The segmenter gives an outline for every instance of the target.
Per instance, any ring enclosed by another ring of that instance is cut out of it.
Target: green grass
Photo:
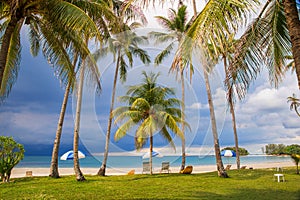
[[[217,177],[216,172],[201,174],[193,174],[189,175],[177,174],[134,175],[100,177],[96,176],[86,176],[87,181],[83,182],[77,182],[74,176],[66,176],[58,179],[54,179],[47,177],[38,177],[13,179],[13,182],[6,184],[0,184],[0,199],[244,199],[273,199],[296,199],[300,199],[300,175],[295,174],[295,168],[284,169],[286,182],[275,182],[273,176],[276,172],[272,169],[242,170],[232,170],[227,173],[231,176],[226,179]]]

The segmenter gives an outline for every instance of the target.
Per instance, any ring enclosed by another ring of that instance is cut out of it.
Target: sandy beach
[[[27,171],[31,171],[32,172],[32,176],[48,176],[49,174],[49,168],[14,168],[12,172],[11,178],[25,177]],[[284,168],[285,167],[295,166],[295,164],[291,161],[287,161],[289,162],[267,163],[254,163],[248,164],[246,169],[249,169],[251,166],[253,169],[264,168],[274,168],[274,169],[278,167]],[[126,175],[129,171],[134,170],[135,170],[135,174],[141,174],[142,172],[142,168],[107,168],[106,175]],[[216,171],[216,165],[199,165],[197,166],[193,166],[193,172],[191,172],[195,174],[198,173],[202,173]],[[88,175],[94,175],[98,172],[99,168],[81,168],[83,174]],[[73,168],[59,168],[59,172],[61,176],[70,175],[74,174]],[[179,167],[171,167],[171,173],[178,173],[179,171]],[[161,169],[157,167],[153,169],[154,173],[159,173]],[[231,169],[236,169],[236,165],[232,165]],[[223,166],[226,167],[226,164]]]

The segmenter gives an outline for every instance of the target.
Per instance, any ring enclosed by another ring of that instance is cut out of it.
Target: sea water
[[[107,167],[112,168],[138,168],[142,167],[143,161],[147,161],[147,159],[144,159],[140,156],[109,156],[108,158]],[[292,160],[289,156],[276,156],[254,155],[247,156],[240,156],[241,165],[249,165],[255,163],[274,163],[287,162]],[[15,167],[36,168],[49,168],[51,161],[51,156],[25,156],[24,159]],[[214,156],[207,155],[205,156],[186,156],[186,165],[190,165],[194,166],[199,165],[215,165],[216,161]],[[153,167],[160,167],[162,162],[169,161],[171,167],[180,167],[181,163],[181,156],[165,156],[161,157],[153,157]],[[100,168],[103,156],[87,156],[80,160],[80,167],[85,168]],[[59,168],[73,168],[73,160],[68,160],[64,161],[59,159]],[[224,165],[229,164],[236,164],[236,157],[222,157]]]

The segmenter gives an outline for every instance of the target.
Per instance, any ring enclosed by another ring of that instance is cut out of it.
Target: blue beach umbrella
[[[234,151],[230,150],[224,150],[222,151],[221,152],[221,156],[226,157],[228,158],[227,161],[229,165],[229,157],[236,157],[236,153]]]
[[[236,157],[236,153],[232,150],[224,150],[222,151],[221,152],[221,156],[228,157]]]
[[[158,153],[160,152],[154,151],[152,153],[152,157],[163,157],[162,154]],[[145,153],[142,157],[143,159],[147,159],[150,158],[150,152]]]
[[[69,151],[63,154],[60,158],[60,160],[70,160],[74,158],[74,154],[72,150],[70,151]],[[84,158],[85,158],[85,155],[80,151],[78,151],[78,155],[79,159]]]

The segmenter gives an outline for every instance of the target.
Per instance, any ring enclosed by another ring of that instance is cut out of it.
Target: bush
[[[294,162],[295,162],[296,166],[296,173],[299,174],[299,170],[298,166],[300,161],[300,145],[294,144],[290,145],[288,145],[285,149],[285,153],[290,155]]]
[[[19,144],[11,137],[0,136],[0,176],[2,181],[5,182],[9,182],[12,169],[15,166],[19,163],[19,161],[23,159],[24,155],[24,149],[23,145]]]

